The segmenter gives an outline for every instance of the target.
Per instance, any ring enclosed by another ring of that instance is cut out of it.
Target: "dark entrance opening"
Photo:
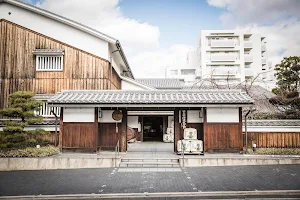
[[[163,141],[163,117],[144,117],[143,122],[143,141]]]

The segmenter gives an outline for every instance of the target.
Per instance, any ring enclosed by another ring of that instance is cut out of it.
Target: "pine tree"
[[[277,117],[281,118],[300,119],[300,98],[299,94],[300,84],[300,57],[294,56],[290,56],[292,57],[284,58],[280,63],[275,66],[277,82],[277,88],[272,90],[277,96],[272,98],[268,101],[274,105],[277,105],[281,110],[285,110]]]
[[[39,111],[43,102],[35,100],[32,98],[35,94],[32,92],[19,91],[9,95],[9,106],[0,111],[0,114],[10,119],[5,121],[3,130],[0,134],[0,148],[4,149],[9,148],[23,148],[36,146],[37,144],[44,145],[48,144],[49,141],[40,138],[40,136],[49,133],[42,129],[30,130],[25,131],[24,129],[29,125],[44,121],[41,116],[36,116],[35,112]]]

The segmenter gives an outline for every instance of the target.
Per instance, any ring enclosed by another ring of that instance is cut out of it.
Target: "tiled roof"
[[[247,122],[247,126],[300,126],[300,120],[248,120]],[[244,121],[243,124],[244,126]]]
[[[163,78],[159,79],[135,79],[136,81],[141,83],[145,85],[146,85],[159,89],[181,89],[182,87],[181,83],[179,79],[168,79]]]
[[[46,54],[49,55],[64,55],[64,50],[62,49],[35,49],[33,52],[33,54],[42,55]]]
[[[55,119],[44,118],[42,122],[38,122],[33,125],[30,126],[39,125],[55,125]],[[7,119],[0,119],[0,127],[3,126],[4,126],[5,121],[9,120]],[[59,119],[57,123],[59,126]]]
[[[234,89],[239,89],[243,91],[244,92],[246,92],[246,89],[249,95],[254,101],[254,102],[253,108],[257,109],[252,113],[274,113],[272,114],[279,112],[278,107],[275,106],[269,102],[269,99],[275,96],[277,96],[276,95],[264,88],[259,85],[251,85],[253,86],[245,85],[247,86],[243,85],[237,84],[239,85],[230,85],[230,88],[236,90]],[[228,85],[215,85],[211,83],[208,82],[200,85],[196,84],[192,86],[187,86],[183,88],[183,90],[187,90],[206,89],[228,89]]]
[[[252,104],[252,99],[247,94],[242,92],[238,90],[208,90],[186,91],[159,90],[147,91],[135,91],[113,90],[89,90],[91,91],[83,90],[69,90],[58,93],[49,100],[48,101],[49,104],[70,104],[74,103],[91,104],[159,104]]]

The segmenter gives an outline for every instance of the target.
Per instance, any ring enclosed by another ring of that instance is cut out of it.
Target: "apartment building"
[[[211,79],[219,83],[230,83],[235,84],[243,82],[247,79],[252,78],[264,82],[274,81],[274,74],[272,71],[272,65],[268,61],[266,42],[266,38],[258,34],[248,33],[237,30],[219,30],[215,31],[209,30],[205,30],[201,32],[199,43],[197,49],[192,51],[188,52],[185,65],[184,63],[181,68],[172,66],[168,67],[166,71],[166,76],[169,78],[177,78],[185,81],[185,82],[198,79]]]

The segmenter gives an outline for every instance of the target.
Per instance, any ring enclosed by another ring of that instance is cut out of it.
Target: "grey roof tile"
[[[205,104],[209,103],[218,104],[252,104],[252,98],[245,93],[238,90],[198,90],[182,91],[166,90],[144,91],[135,91],[113,90],[68,90],[58,93],[48,100],[48,103],[59,104],[79,103],[86,104]]]
[[[247,122],[247,126],[299,126],[300,128],[300,120],[248,120]],[[245,125],[244,121],[243,124],[244,125]]]
[[[135,79],[136,81],[141,83],[145,85],[146,85],[159,89],[181,89],[182,87],[182,85],[179,79],[170,79],[164,78],[158,79],[151,78],[147,79]]]

